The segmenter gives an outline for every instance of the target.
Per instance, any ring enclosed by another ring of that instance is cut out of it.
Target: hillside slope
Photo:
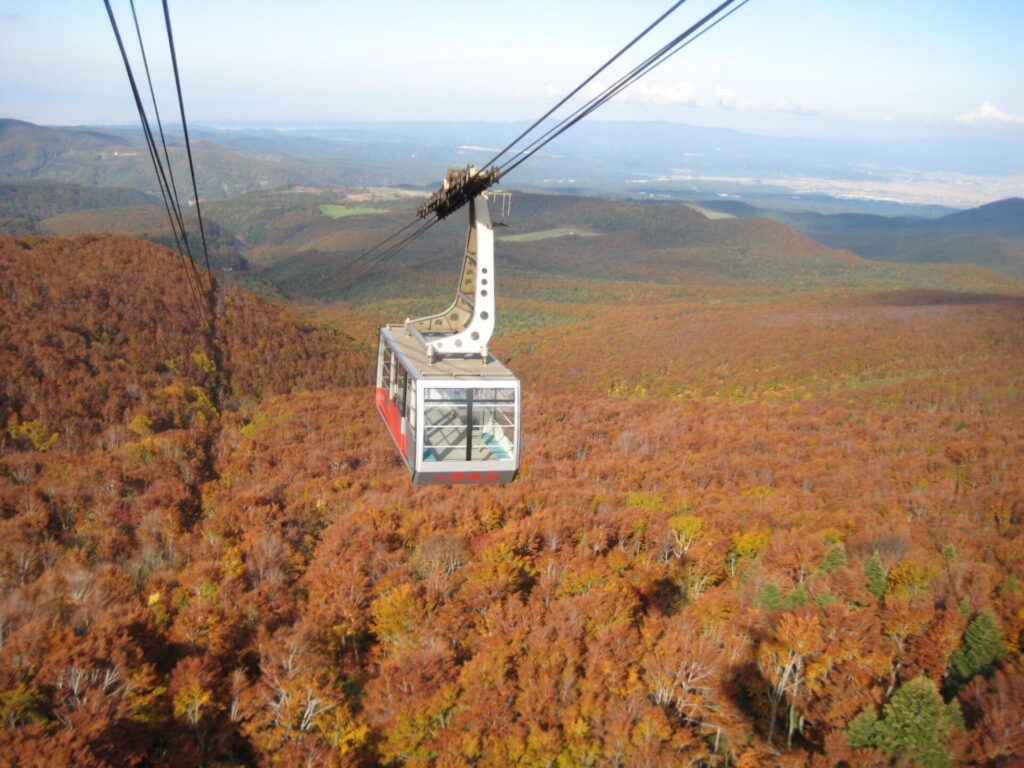
[[[935,239],[914,239],[865,245],[858,250],[866,258],[899,263],[919,264],[932,263],[965,264],[980,264],[1019,280],[1024,280],[1024,238],[1014,240],[975,234],[961,234]]]
[[[1011,238],[1024,238],[1024,198],[1008,198],[974,208],[949,214],[940,218],[935,222],[938,227],[951,234],[979,234]]]
[[[160,201],[156,198],[133,189],[126,188],[92,187],[41,180],[29,181],[0,181],[0,218],[18,216],[37,221],[61,214],[75,211],[134,205],[159,205]]]
[[[899,216],[890,217],[865,214],[822,214],[809,212],[771,211],[735,201],[703,201],[702,206],[744,217],[760,216],[773,218],[831,247],[849,250],[865,258],[896,263],[950,263],[975,264],[993,269],[1018,279],[1024,278],[1024,198],[1009,198],[978,207],[934,218]]]
[[[72,235],[83,233],[109,233],[142,239],[173,249],[178,247],[167,210],[161,205],[150,204],[99,208],[63,213],[40,221],[39,225],[47,234]],[[188,235],[188,252],[200,266],[205,265],[203,242],[204,237],[212,269],[248,270],[248,263],[243,254],[243,246],[235,237],[216,222],[204,216],[203,231],[201,236],[195,208],[186,208],[182,213]]]
[[[110,766],[281,765],[766,765],[878,764],[875,736],[902,724],[899,702],[913,694],[938,720],[929,753],[967,766],[1014,754],[1021,715],[1024,551],[1023,306],[1015,297],[923,292],[824,295],[802,300],[704,304],[670,295],[614,313],[599,293],[595,313],[559,330],[525,333],[502,341],[524,382],[523,467],[518,481],[503,488],[412,487],[372,409],[372,392],[363,385],[370,352],[253,298],[228,293],[211,333],[198,322],[174,256],[154,245],[118,237],[0,239],[0,412],[6,429],[0,441],[0,755],[42,765]],[[897,759],[914,760],[918,741],[900,736],[888,743]],[[780,682],[791,679],[796,654],[801,689],[780,695]],[[856,718],[861,742],[844,736]]]
[[[4,381],[0,406],[3,422],[35,423],[37,431],[83,446],[110,428],[129,429],[134,418],[157,425],[187,427],[196,402],[230,406],[236,399],[259,398],[298,387],[348,386],[366,381],[365,351],[342,337],[301,324],[281,310],[244,294],[228,293],[212,331],[202,325],[202,312],[189,289],[180,260],[174,253],[144,241],[112,236],[85,235],[68,238],[0,238],[0,264],[4,278],[0,291],[0,325],[3,329],[2,367],[11,373]]]
[[[0,179],[39,179],[101,187],[128,187],[158,195],[153,168],[140,131],[124,129],[98,130],[86,128],[53,128],[10,119],[0,119]],[[199,138],[192,141],[193,159],[202,172],[197,179],[201,198],[222,198],[245,192],[292,183],[319,185],[368,184],[380,183],[395,172],[360,165],[349,161],[331,158],[307,158],[286,154],[231,149],[219,143]],[[180,136],[172,136],[167,140],[172,170],[183,179],[188,179],[186,156]]]
[[[685,205],[623,203],[596,198],[514,192],[511,227],[496,231],[498,262],[506,296],[517,293],[517,281],[546,277],[584,281],[625,281],[671,285],[692,293],[732,291],[732,295],[832,289],[872,289],[923,288],[985,292],[1012,292],[1022,290],[1020,282],[982,267],[943,268],[931,265],[894,266],[832,249],[769,218],[709,219]],[[440,298],[451,290],[442,275],[455,275],[465,240],[465,214],[456,215],[434,228],[387,264],[387,268],[354,285],[350,263],[412,219],[412,203],[407,203],[386,216],[363,216],[335,222],[307,217],[288,230],[287,243],[295,255],[278,258],[262,272],[287,296],[298,299],[357,301],[367,305],[384,297]]]

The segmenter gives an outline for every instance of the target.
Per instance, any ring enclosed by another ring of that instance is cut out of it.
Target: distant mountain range
[[[935,218],[911,217],[892,217],[863,214],[841,214],[825,215],[807,212],[776,211],[733,200],[705,200],[700,203],[702,207],[740,217],[765,217],[774,219],[830,247],[850,250],[865,258],[899,263],[974,263],[990,267],[1011,276],[1024,279],[1024,198],[1011,198]]]
[[[1024,174],[1024,152],[1018,144],[972,140],[857,142],[757,136],[730,130],[661,122],[583,122],[515,170],[509,183],[584,194],[638,195],[653,198],[706,196],[720,192],[756,195],[794,193],[805,198],[819,187],[827,201],[830,182],[841,181],[858,189],[856,202],[846,199],[830,210],[865,210],[876,213],[897,211],[901,207],[885,200],[891,193],[872,195],[871,189],[916,174],[968,174],[1007,177]],[[357,123],[314,128],[228,130],[198,126],[192,130],[201,197],[217,198],[289,184],[324,186],[375,185],[435,186],[448,166],[487,163],[527,126],[519,123],[423,123]],[[46,178],[88,185],[123,186],[154,193],[153,172],[138,128],[52,128],[4,118],[0,123],[0,179]],[[173,165],[183,165],[180,132],[168,134]],[[936,213],[927,209],[902,206],[901,213]]]
[[[930,215],[879,216],[856,204],[853,213],[823,213],[819,210],[767,207],[720,195],[688,206],[653,195],[638,203],[582,196],[583,185],[543,173],[571,173],[587,166],[593,179],[623,179],[626,167],[636,177],[676,162],[756,176],[772,158],[794,169],[826,153],[820,145],[663,123],[632,124],[628,140],[619,124],[581,124],[566,155],[537,157],[515,179],[572,193],[516,194],[517,218],[526,228],[502,243],[507,265],[523,275],[563,275],[644,282],[825,287],[851,281],[883,288],[916,285],[913,278],[860,261],[978,265],[1024,280],[1024,199],[1011,198],[968,210],[914,209]],[[522,127],[505,124],[422,123],[369,125],[288,131],[197,131],[192,152],[199,169],[214,265],[238,271],[254,265],[286,295],[323,300],[379,294],[379,289],[355,285],[345,264],[411,219],[419,191],[435,187],[440,168],[461,163],[486,162],[506,138]],[[49,128],[15,120],[0,120],[0,231],[16,235],[110,231],[174,245],[153,181],[153,170],[136,129]],[[390,278],[411,285],[440,267],[463,235],[445,235],[439,226],[399,257]],[[929,276],[924,287],[999,291],[995,272],[950,278]],[[378,209],[353,188],[391,186]],[[836,173],[859,174],[840,147],[832,147]],[[1001,147],[973,144],[976,168]],[[172,161],[182,161],[180,138],[170,137]],[[920,147],[906,156],[924,164],[928,151]],[[1002,155],[1010,171],[1020,161]]]
[[[50,128],[13,120],[0,120],[0,179],[46,179],[90,186],[129,187],[152,194],[159,194],[154,171],[140,131],[129,129]],[[398,183],[397,171],[379,167],[353,165],[337,158],[268,153],[256,150],[236,151],[222,144],[201,138],[193,140],[192,152],[198,171],[199,195],[203,198],[222,198],[258,189],[276,187],[292,183],[335,186]],[[177,187],[183,202],[192,196],[183,146],[178,135],[168,135],[172,171],[178,176]]]

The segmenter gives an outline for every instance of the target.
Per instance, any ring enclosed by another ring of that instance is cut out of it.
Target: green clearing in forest
[[[354,207],[335,204],[320,204],[318,207],[321,213],[333,219],[337,219],[350,216],[376,214],[386,213],[386,209]]]
[[[498,239],[511,242],[528,242],[569,236],[596,237],[601,233],[586,230],[581,228],[561,227],[558,228],[515,235],[505,235]]]

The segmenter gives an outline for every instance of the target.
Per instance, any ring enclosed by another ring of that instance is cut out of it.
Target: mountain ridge
[[[886,217],[863,213],[825,214],[810,212],[777,211],[731,200],[702,200],[700,204],[709,209],[743,217],[768,217],[779,221],[831,247],[849,250],[870,259],[895,263],[975,263],[993,268],[1015,279],[1024,279],[1024,198],[1012,197],[934,218],[914,217]]]
[[[741,189],[756,193],[763,178],[799,194],[806,179],[846,180],[869,192],[877,182],[905,179],[908,163],[916,166],[919,177],[934,179],[935,174],[1006,177],[1024,173],[1024,161],[1016,163],[1015,145],[995,142],[848,142],[750,135],[729,130],[658,122],[626,123],[585,121],[515,173],[517,184],[546,188],[570,188],[586,194],[659,194],[657,186],[674,198]],[[217,149],[208,149],[208,171],[200,176],[200,195],[213,198],[293,182],[324,185],[389,185],[405,183],[435,187],[447,165],[484,164],[522,127],[514,123],[355,123],[333,127],[274,131],[262,129],[230,130],[196,126],[192,132],[195,141],[213,141]],[[141,137],[131,129],[49,128],[8,120],[0,142],[0,177],[34,177],[45,175],[64,181],[132,186],[151,191],[146,163],[131,156],[140,153]],[[172,154],[179,154],[180,137],[171,132]],[[103,164],[89,166],[87,152],[97,153]],[[77,150],[71,141],[77,134],[83,138]]]

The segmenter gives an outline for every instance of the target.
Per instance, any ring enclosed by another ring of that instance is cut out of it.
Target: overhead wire
[[[378,257],[370,258],[373,254],[382,248],[388,243],[398,237],[407,230],[420,223],[420,219],[414,219],[384,240],[379,242],[371,248],[346,264],[343,268],[340,277],[344,278],[348,272],[353,271],[362,262],[374,262]],[[390,248],[383,250],[382,253],[389,251]]]
[[[188,244],[187,233],[183,233],[184,249],[178,237],[175,219],[180,217],[177,200],[171,196],[171,188],[157,148],[127,52],[110,1],[104,0],[105,5],[112,28],[127,75],[141,123],[146,144],[161,191],[171,227],[178,249],[179,255],[184,262],[194,264]],[[189,281],[197,311],[204,325],[210,324],[206,310],[195,285]],[[187,274],[190,267],[184,266]]]
[[[591,82],[683,4],[687,0],[678,0],[673,5],[613,56],[553,106],[543,115],[539,118],[482,166],[486,168],[492,166],[506,153]]]
[[[187,230],[182,213],[172,164],[153,83],[147,55],[135,6],[135,0],[130,0],[130,6],[154,114],[156,120],[167,176],[170,186],[169,191],[164,183],[159,184],[162,197],[169,214],[173,211],[171,226],[177,250],[183,257],[187,282],[197,297],[201,291],[201,279],[187,239]],[[183,250],[188,252],[188,258],[184,257]]]
[[[546,145],[641,78],[653,69],[666,61],[745,5],[750,0],[743,0],[734,8],[719,18],[714,18],[737,0],[725,0],[722,3],[689,28],[620,78],[614,83],[516,154],[515,159],[501,168],[501,176],[505,176]]]
[[[705,34],[745,5],[750,0],[740,0],[739,4],[725,13],[738,0],[725,0],[700,19],[573,112],[517,152],[512,159],[498,169],[497,178],[503,178],[549,143],[644,76]],[[487,169],[536,129],[548,118],[676,10],[686,0],[679,0],[606,62],[486,163],[483,167]],[[359,270],[357,278],[350,285],[363,279],[381,266],[430,227],[426,226],[419,229],[371,260],[372,268]],[[355,259],[350,264],[358,263],[416,223],[414,221]],[[342,276],[349,272],[348,264],[342,271]],[[431,225],[440,219],[431,219]]]
[[[376,257],[365,264],[363,268],[356,273],[349,284],[354,285],[374,272],[414,240],[415,240],[442,220],[436,218],[425,221],[417,219],[402,230],[408,229],[410,225],[420,224],[419,228],[403,239],[395,243]],[[345,271],[341,274],[344,278]]]
[[[212,304],[216,288],[210,263],[209,252],[201,210],[201,203],[196,180],[193,158],[186,117],[183,97],[169,11],[168,0],[163,0],[163,8],[168,41],[172,64],[185,146],[193,192],[197,217],[205,261],[210,287],[210,300]]]

